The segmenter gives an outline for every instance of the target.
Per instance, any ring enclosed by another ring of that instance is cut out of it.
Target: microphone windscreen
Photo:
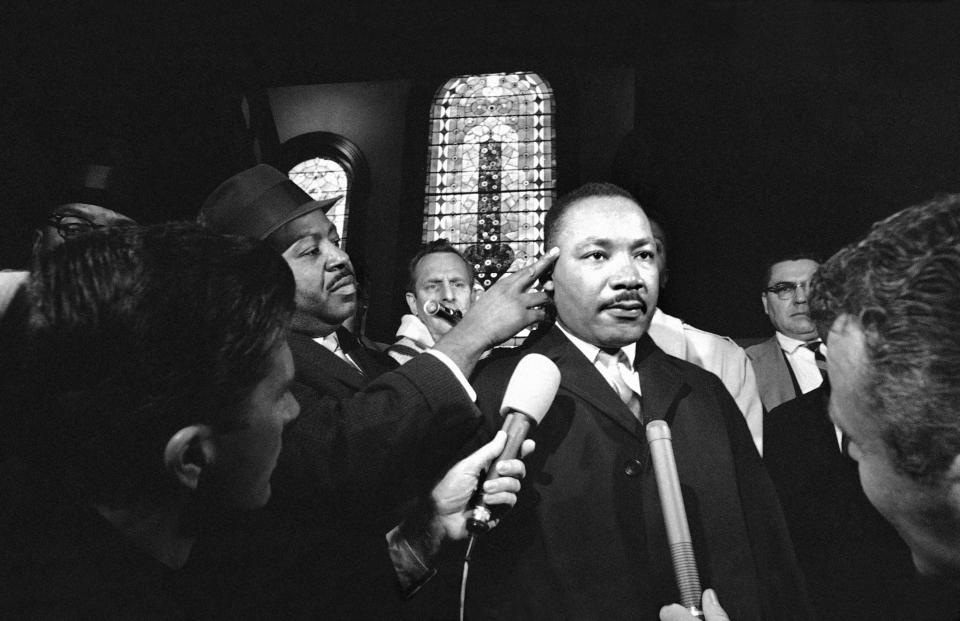
[[[520,411],[539,423],[553,402],[560,383],[560,372],[554,362],[540,354],[528,354],[521,359],[514,371],[506,389],[500,410],[501,416],[510,411]]]

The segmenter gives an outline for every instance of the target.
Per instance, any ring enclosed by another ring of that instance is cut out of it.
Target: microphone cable
[[[466,553],[465,551],[461,583],[460,594],[459,621],[465,621],[465,606],[466,590],[469,568],[469,563],[476,543],[478,538],[476,533],[472,533],[469,538]]]

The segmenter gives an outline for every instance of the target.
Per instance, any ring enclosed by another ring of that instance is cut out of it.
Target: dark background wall
[[[756,298],[759,266],[767,252],[802,245],[828,254],[861,234],[872,221],[939,192],[960,190],[960,5],[950,2],[599,2],[585,3],[436,2],[377,7],[365,2],[212,8],[127,5],[95,9],[80,3],[39,4],[15,14],[2,26],[0,56],[4,90],[0,112],[3,228],[0,267],[25,263],[33,217],[55,196],[57,176],[99,136],[121,135],[138,167],[137,182],[141,219],[192,218],[204,197],[223,179],[255,162],[239,103],[249,93],[267,92],[280,140],[303,130],[336,131],[361,146],[371,167],[371,192],[364,217],[365,243],[357,259],[376,267],[369,328],[375,337],[388,341],[402,308],[400,292],[404,263],[419,243],[426,159],[427,106],[435,90],[454,74],[535,70],[553,86],[557,103],[559,187],[562,192],[588,180],[611,179],[626,186],[664,216],[672,233],[671,278],[662,306],[701,328],[740,337],[762,336],[770,331]]]

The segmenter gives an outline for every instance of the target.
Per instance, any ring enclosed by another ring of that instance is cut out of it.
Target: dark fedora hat
[[[206,200],[200,210],[197,221],[220,233],[247,236],[262,240],[290,221],[318,209],[325,212],[342,197],[316,201],[280,171],[266,164],[259,164],[224,181]]]

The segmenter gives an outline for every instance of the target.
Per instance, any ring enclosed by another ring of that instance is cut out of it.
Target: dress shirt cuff
[[[428,551],[422,550],[418,551],[419,546],[415,543],[411,543],[403,533],[402,524],[393,528],[386,536],[389,553],[399,584],[402,596],[409,599],[438,572],[433,568],[422,558],[432,556]]]
[[[424,353],[431,354],[447,366],[457,379],[469,397],[471,401],[476,402],[477,397],[476,393],[460,369],[446,354],[434,349],[429,349]]]

